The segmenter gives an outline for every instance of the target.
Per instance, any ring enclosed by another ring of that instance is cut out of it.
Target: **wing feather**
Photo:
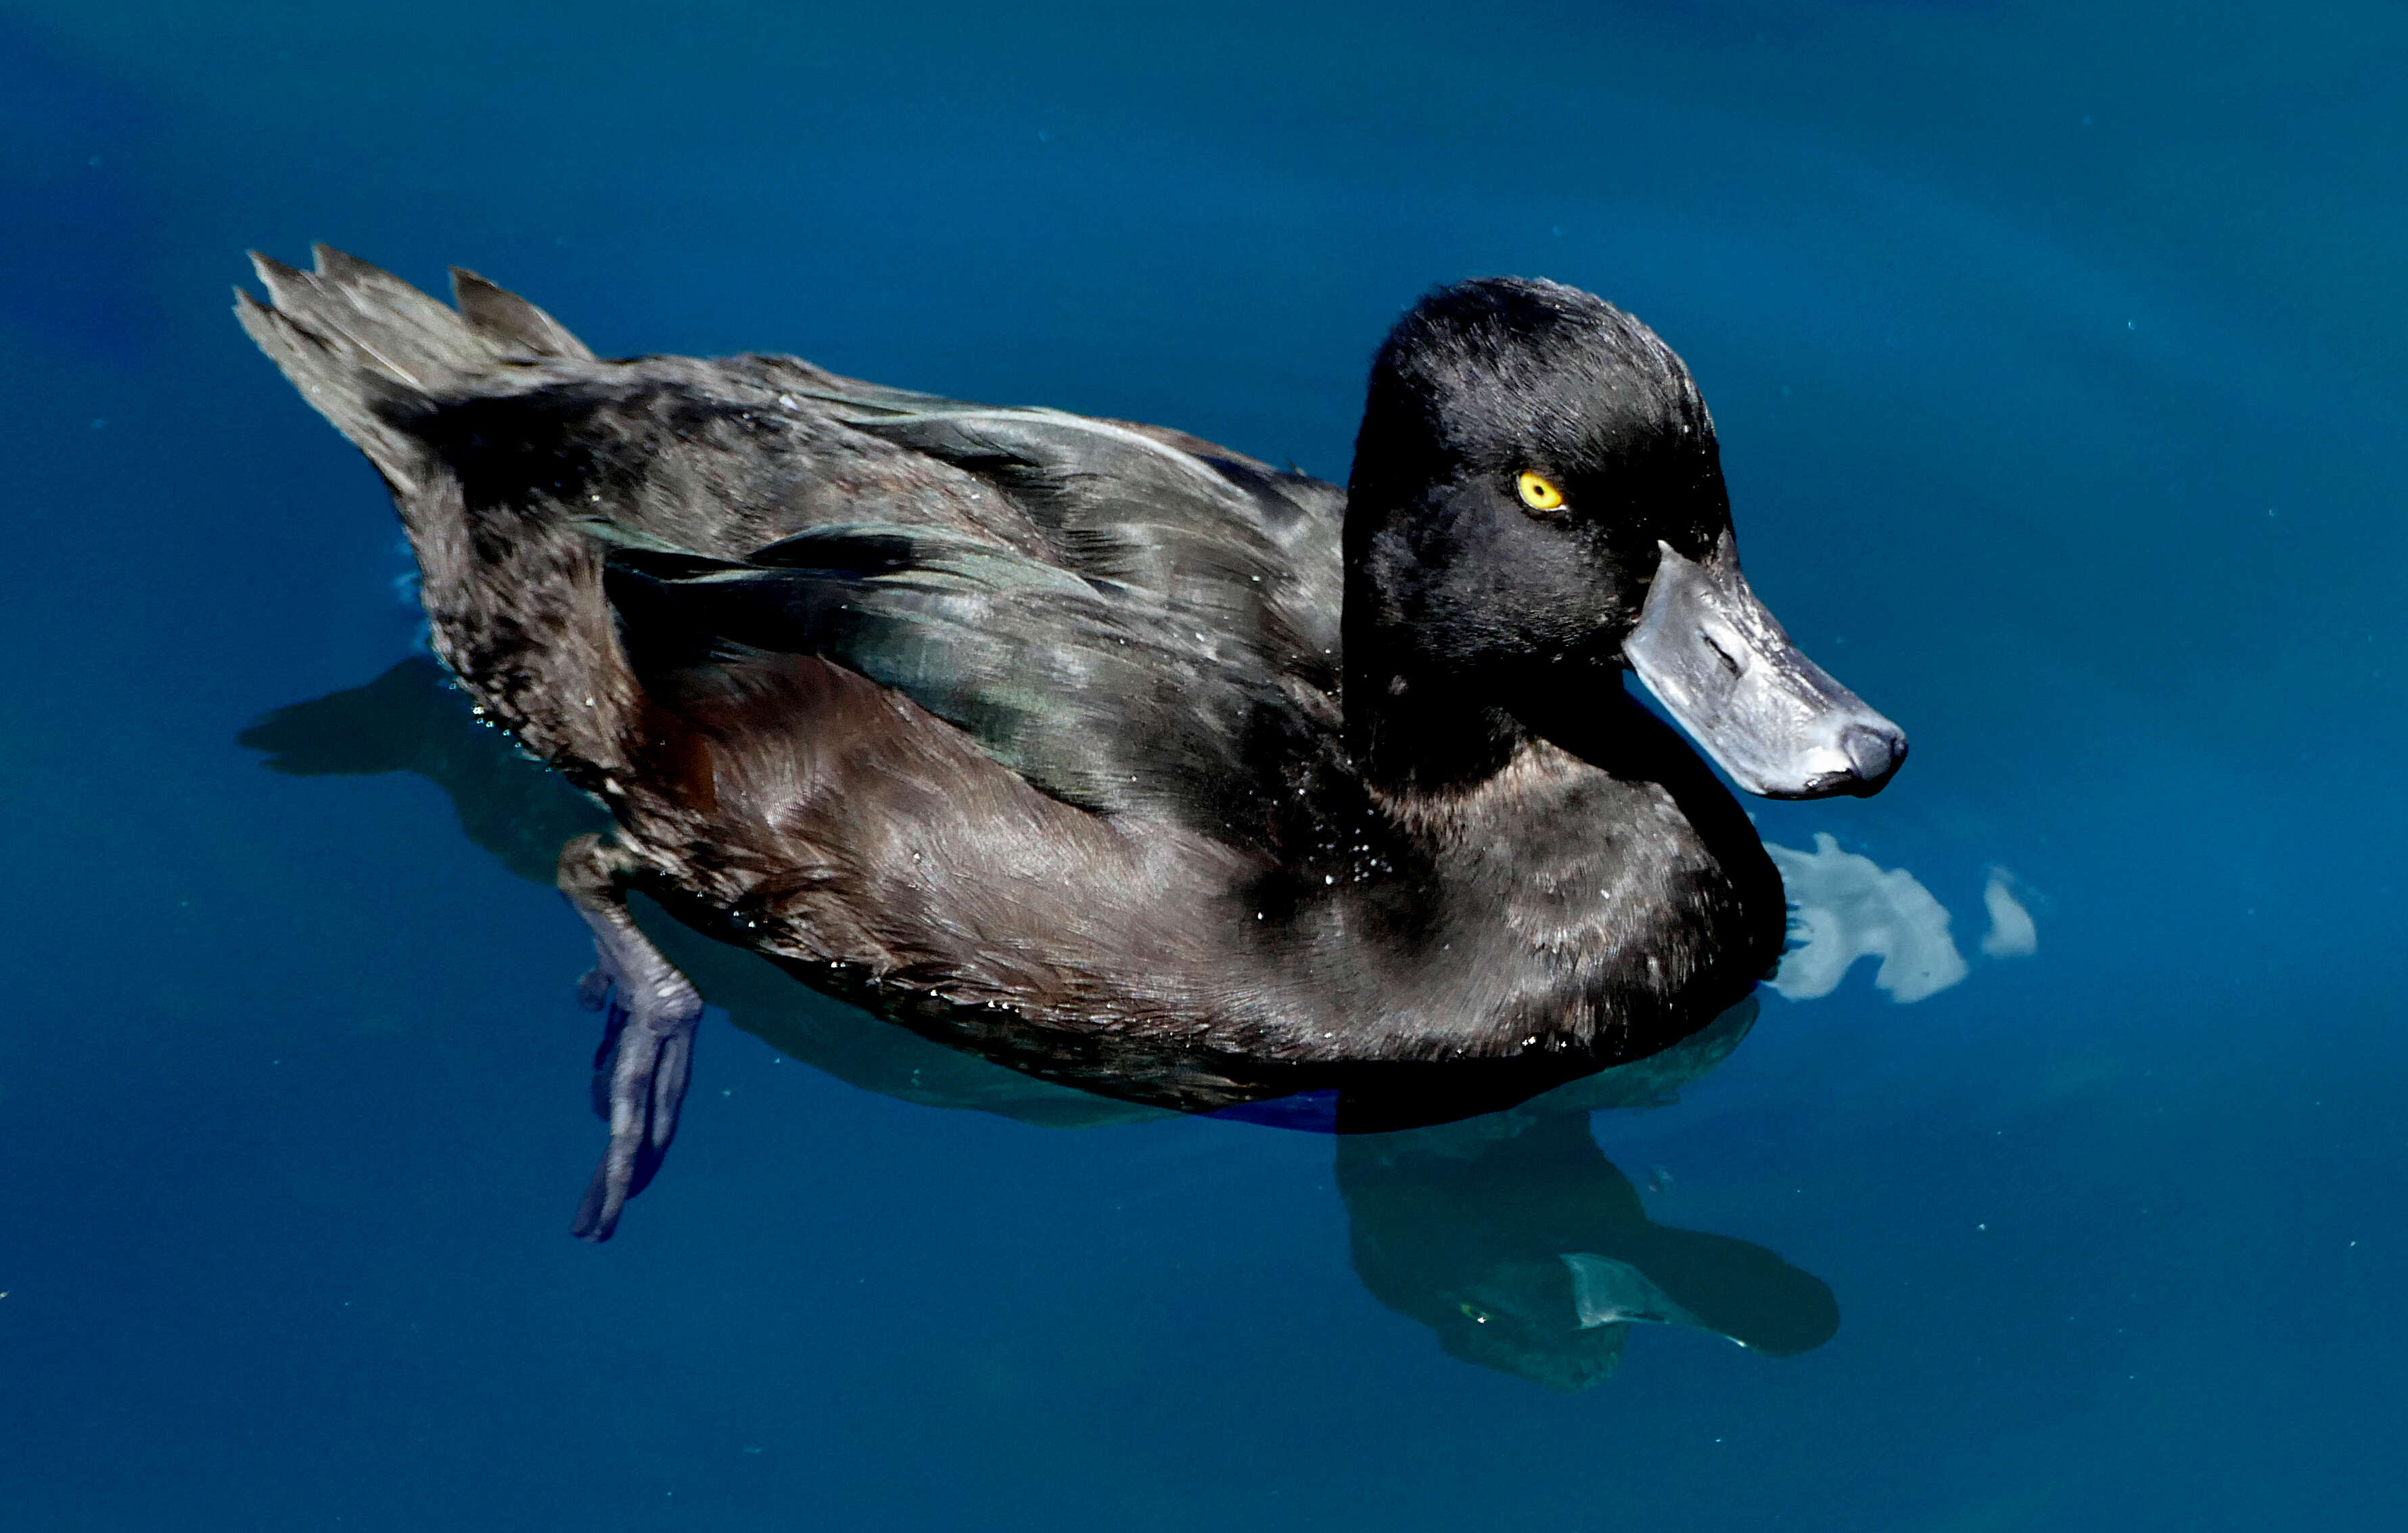
[[[901,694],[968,734],[985,752],[1051,795],[1099,813],[1168,816],[1236,843],[1257,844],[1274,837],[1283,788],[1335,741],[1335,713],[1325,693],[1283,681],[1259,650],[1231,633],[1193,629],[1190,617],[1145,588],[1073,573],[980,539],[928,526],[852,524],[810,528],[734,563],[624,545],[613,551],[606,580],[631,661],[642,677],[719,665],[750,652],[819,654]]]
[[[1178,432],[1041,408],[975,405],[876,388],[825,376],[809,396],[846,425],[949,464],[993,486],[1028,516],[1066,568],[1149,591],[1207,630],[1231,631],[1255,646],[1278,667],[1327,690],[1336,686],[1343,493],[1300,473],[1286,473]]]

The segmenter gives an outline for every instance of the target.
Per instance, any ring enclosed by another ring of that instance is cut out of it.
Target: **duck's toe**
[[[690,1076],[694,1039],[704,1003],[691,983],[635,924],[624,904],[624,886],[635,866],[625,852],[587,835],[566,844],[559,862],[559,887],[585,920],[595,938],[597,965],[579,982],[580,1002],[605,1014],[605,1032],[595,1060],[594,1106],[609,1125],[609,1142],[578,1211],[571,1231],[578,1239],[597,1242],[610,1238],[627,1199],[645,1188],[673,1140]]]
[[[701,999],[682,976],[670,969],[673,986],[633,987],[606,979],[603,988],[605,1037],[596,1059],[595,1107],[609,1124],[609,1142],[580,1204],[571,1232],[580,1239],[597,1242],[610,1238],[626,1200],[644,1189],[655,1174],[672,1140],[690,1078],[694,1039],[702,1008]],[[582,999],[608,966],[599,966],[579,987]]]

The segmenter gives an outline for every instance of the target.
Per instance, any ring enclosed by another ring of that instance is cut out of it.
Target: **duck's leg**
[[[609,1239],[626,1199],[642,1191],[656,1171],[675,1134],[680,1109],[689,1080],[694,1036],[703,1004],[692,984],[637,927],[625,905],[625,891],[638,865],[624,850],[588,834],[566,842],[558,862],[557,886],[594,932],[598,962],[580,985],[580,998],[591,1009],[606,1011],[606,1030],[595,1065],[595,1105],[609,1125],[609,1143],[578,1211],[571,1232],[579,1239],[596,1242]]]

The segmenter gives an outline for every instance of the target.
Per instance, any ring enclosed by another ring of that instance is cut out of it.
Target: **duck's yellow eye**
[[[1565,504],[1565,495],[1556,485],[1536,472],[1525,471],[1520,474],[1517,486],[1522,501],[1531,509],[1545,511],[1560,509]]]

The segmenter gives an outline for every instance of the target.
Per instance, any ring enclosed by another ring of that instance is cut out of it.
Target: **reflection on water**
[[[1830,834],[1817,834],[1812,853],[1767,843],[1792,904],[1791,937],[1800,944],[1785,954],[1772,986],[1786,998],[1799,1001],[1830,994],[1855,961],[1870,955],[1881,960],[1873,982],[1901,1003],[1923,999],[1962,981],[1968,968],[1950,934],[1950,912],[1904,868],[1884,870],[1869,857],[1843,852]]]
[[[1842,851],[1829,834],[1817,834],[1813,852],[1768,843],[1767,848],[1782,875],[1792,910],[1790,935],[1796,945],[1784,957],[1771,986],[1788,1000],[1808,1000],[1831,994],[1856,961],[1869,956],[1880,961],[1872,982],[1900,1004],[1923,1000],[1963,981],[1969,968],[1951,934],[1951,913],[1913,874],[1903,868],[1885,869],[1869,857]],[[2003,870],[1993,868],[1984,896],[1990,927],[1980,941],[1980,952],[1991,958],[2028,956],[2037,950],[2036,925]]]
[[[1657,1225],[1648,1216],[1631,1182],[1606,1159],[1588,1131],[1591,1110],[1660,1106],[1725,1059],[1752,1028],[1757,1008],[1750,998],[1673,1049],[1562,1085],[1507,1110],[1435,1127],[1337,1137],[1337,1180],[1350,1216],[1354,1267],[1380,1302],[1429,1326],[1453,1354],[1560,1389],[1584,1389],[1613,1373],[1632,1326],[1647,1324],[1703,1329],[1773,1356],[1798,1354],[1825,1342],[1838,1327],[1837,1304],[1825,1283],[1745,1240]],[[417,773],[446,790],[468,837],[526,880],[550,887],[559,843],[605,823],[603,812],[497,730],[480,724],[434,660],[416,655],[367,684],[274,711],[242,733],[241,744],[267,752],[269,767],[294,775]],[[714,940],[638,903],[646,931],[738,1024],[788,1055],[870,1091],[931,1106],[982,1110],[1044,1126],[1079,1127],[1163,1116],[1164,1112],[1037,1079],[932,1041],[813,992],[756,954]]]
[[[1830,1288],[1766,1249],[1737,1239],[1663,1226],[1651,1221],[1633,1184],[1603,1154],[1589,1132],[1590,1109],[1657,1105],[1724,1059],[1752,1027],[1756,1009],[1751,1000],[1666,1053],[1604,1071],[1506,1111],[1463,1123],[1395,1134],[1341,1137],[1337,1143],[1337,1177],[1351,1217],[1354,1263],[1367,1288],[1386,1306],[1428,1326],[1450,1354],[1562,1390],[1586,1389],[1614,1373],[1633,1325],[1650,1324],[1703,1329],[1773,1356],[1796,1355],[1830,1340],[1840,1317]]]
[[[1994,958],[2029,956],[2037,951],[2037,930],[2032,915],[2013,891],[2011,876],[2001,869],[1992,869],[1985,886],[1984,897],[1990,924],[1979,945],[1984,955]]]

